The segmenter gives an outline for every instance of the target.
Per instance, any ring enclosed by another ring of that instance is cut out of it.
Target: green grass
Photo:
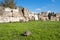
[[[0,26],[0,40],[60,40],[60,22],[55,21],[57,22],[45,21],[29,21],[31,22],[21,23],[1,23]],[[26,31],[27,30],[31,31],[32,34],[31,35],[26,37],[27,36],[20,35],[22,34]]]

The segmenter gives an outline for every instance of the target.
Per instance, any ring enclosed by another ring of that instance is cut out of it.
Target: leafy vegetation
[[[55,22],[47,21],[29,21],[31,22],[23,23],[1,23],[0,26],[0,40],[59,40],[60,38],[60,22],[56,22],[55,20]],[[29,36],[25,36],[21,35],[27,30],[29,30],[32,34]]]
[[[2,0],[1,2],[0,0],[0,5],[4,7],[6,7],[15,8],[16,6],[16,2],[15,1],[17,0]]]

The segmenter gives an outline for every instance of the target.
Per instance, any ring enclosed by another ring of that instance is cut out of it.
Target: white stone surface
[[[35,15],[35,20],[38,20],[38,15]]]

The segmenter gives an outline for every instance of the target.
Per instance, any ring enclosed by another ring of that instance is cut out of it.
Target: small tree
[[[50,12],[48,15],[49,21],[51,18],[52,14]]]
[[[16,3],[15,0],[3,0],[0,2],[0,6],[1,5],[5,7],[15,8],[16,7]]]

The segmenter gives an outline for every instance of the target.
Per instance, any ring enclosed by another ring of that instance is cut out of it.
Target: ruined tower
[[[25,8],[23,10],[24,13],[23,14],[27,21],[28,19],[29,21],[28,16],[28,10],[29,9]]]

